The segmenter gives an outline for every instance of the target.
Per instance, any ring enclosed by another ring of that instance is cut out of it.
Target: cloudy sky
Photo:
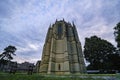
[[[36,61],[41,59],[41,55],[44,42],[49,25],[55,23],[56,19],[60,20],[64,18],[67,22],[71,22],[74,21],[77,28],[77,29],[82,46],[84,46],[84,41],[85,37],[89,37],[93,35],[96,35],[111,42],[112,44],[116,45],[115,40],[114,42],[113,28],[120,20],[120,0],[0,0],[0,52],[2,52],[5,47],[9,45],[17,46],[15,47],[17,48],[16,55],[14,61],[22,62],[27,61],[35,63]]]

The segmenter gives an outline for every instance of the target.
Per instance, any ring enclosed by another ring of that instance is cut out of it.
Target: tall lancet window
[[[61,70],[61,67],[59,63],[58,68],[58,70]]]
[[[61,24],[59,25],[58,26],[58,39],[61,39],[62,35],[62,28]]]

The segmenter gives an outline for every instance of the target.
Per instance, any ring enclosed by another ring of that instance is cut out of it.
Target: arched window
[[[58,39],[61,39],[62,33],[62,26],[60,25],[58,25]]]

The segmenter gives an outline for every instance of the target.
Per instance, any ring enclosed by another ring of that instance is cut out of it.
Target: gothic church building
[[[53,25],[49,27],[48,32],[47,34],[45,43],[43,49],[42,57],[40,67],[40,73],[49,74],[74,74],[78,73],[81,74],[86,73],[86,69],[83,55],[80,41],[78,37],[77,30],[76,31],[76,27],[73,22],[73,24],[72,24],[63,20],[59,20],[61,21],[56,21]]]

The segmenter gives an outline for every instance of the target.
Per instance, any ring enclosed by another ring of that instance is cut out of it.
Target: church
[[[72,24],[68,22],[64,21],[64,19],[59,21],[55,20],[57,21],[52,25],[51,24],[48,30],[44,46],[43,45],[43,49],[41,61],[39,72],[45,74],[82,74],[86,73],[86,69],[83,55],[82,50],[81,44],[78,36],[75,24],[73,22]]]

